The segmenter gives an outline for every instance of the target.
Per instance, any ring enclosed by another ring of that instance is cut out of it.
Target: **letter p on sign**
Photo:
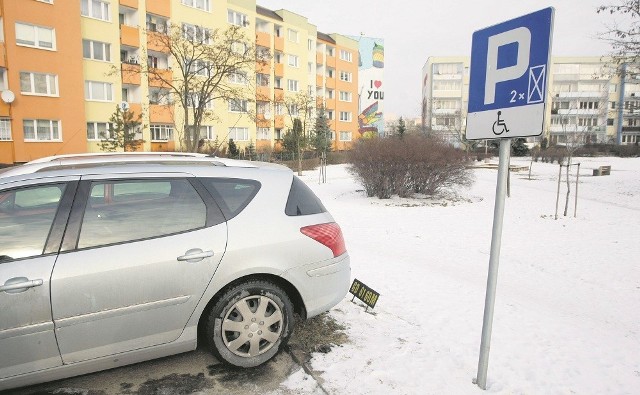
[[[497,83],[516,79],[522,76],[529,69],[529,56],[531,44],[531,32],[526,27],[521,27],[508,31],[489,37],[488,42],[486,71],[484,105],[494,103],[495,99],[495,89]],[[500,47],[513,43],[517,44],[517,57],[516,64],[508,67],[498,68],[498,52]]]

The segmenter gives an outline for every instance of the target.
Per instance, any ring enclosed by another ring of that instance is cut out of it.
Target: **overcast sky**
[[[346,35],[361,35],[383,38],[385,47],[384,93],[386,118],[390,115],[409,117],[419,117],[421,96],[421,69],[429,56],[470,56],[471,38],[474,31],[551,6],[555,7],[555,21],[552,51],[554,56],[594,56],[606,55],[609,51],[609,45],[595,37],[614,21],[610,14],[596,14],[597,6],[616,2],[616,0],[558,0],[547,2],[531,0],[447,0],[441,1],[415,0],[258,0],[258,4],[272,10],[286,9],[304,16],[323,33],[338,33]]]

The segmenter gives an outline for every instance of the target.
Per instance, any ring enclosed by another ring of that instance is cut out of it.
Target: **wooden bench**
[[[594,169],[593,170],[593,176],[599,176],[610,175],[611,167],[612,166],[599,166],[598,168]]]

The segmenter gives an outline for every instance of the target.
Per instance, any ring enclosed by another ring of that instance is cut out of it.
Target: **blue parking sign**
[[[466,137],[470,140],[536,136],[541,134],[543,129],[554,11],[552,6],[540,11],[516,18],[475,32],[472,39],[472,47]]]

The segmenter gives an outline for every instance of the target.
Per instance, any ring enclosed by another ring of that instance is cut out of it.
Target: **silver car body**
[[[86,248],[68,243],[67,235],[79,231],[78,224],[89,208],[77,209],[78,192],[67,218],[53,224],[44,253],[26,258],[0,262],[0,390],[33,384],[124,365],[196,349],[199,322],[206,308],[226,286],[244,277],[271,278],[286,286],[297,310],[308,318],[328,310],[342,300],[349,288],[350,268],[348,252],[336,257],[329,248],[300,233],[300,228],[308,225],[335,222],[328,212],[299,216],[285,216],[284,209],[294,176],[290,170],[276,165],[192,157],[162,161],[152,155],[143,160],[98,158],[89,156],[85,158],[72,157],[64,163],[57,161],[41,161],[29,170],[18,167],[0,174],[0,192],[32,185],[69,183],[78,191],[85,183],[118,180],[188,179],[208,177],[255,180],[262,186],[251,202],[238,214],[229,220],[181,233]],[[151,212],[139,214],[163,218],[163,213]]]

